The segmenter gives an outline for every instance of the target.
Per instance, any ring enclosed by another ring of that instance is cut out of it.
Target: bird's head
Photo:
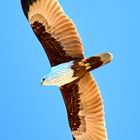
[[[55,75],[49,74],[45,76],[41,79],[40,84],[43,85],[47,86],[48,85],[58,85],[58,81],[59,81],[61,77],[58,75],[57,75],[53,74]]]
[[[45,84],[46,82],[46,77],[43,77],[40,82],[41,85],[47,85]]]

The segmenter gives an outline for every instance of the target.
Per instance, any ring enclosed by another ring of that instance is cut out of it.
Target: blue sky
[[[62,140],[72,140],[69,127],[68,126],[66,110],[59,89],[56,87],[42,87],[39,83],[42,77],[49,72],[50,68],[49,62],[39,42],[33,33],[28,23],[23,14],[19,0],[13,1],[1,1],[0,8],[0,28],[1,26],[0,35],[0,114],[0,140]],[[98,84],[103,97],[105,108],[105,114],[109,140],[131,140],[140,139],[139,131],[140,133],[140,94],[139,90],[140,82],[140,61],[139,57],[140,47],[140,0],[129,1],[131,0],[95,0],[77,1],[73,0],[69,1],[65,0],[59,0],[65,11],[75,23],[83,42],[86,57],[107,51],[112,53],[114,57],[113,62],[103,67],[92,72]]]

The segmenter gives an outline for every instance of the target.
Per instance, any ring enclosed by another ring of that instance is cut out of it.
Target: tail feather
[[[85,66],[87,71],[90,71],[97,68],[102,66],[112,61],[113,56],[112,55],[112,54],[106,52],[101,54],[100,54],[87,58],[82,60],[83,63],[84,61],[84,66]]]
[[[82,77],[88,72],[90,72],[90,71],[102,66],[112,61],[112,54],[106,52],[98,55],[97,55],[87,58],[82,59],[79,63],[79,60],[77,63],[77,60],[71,68],[74,70],[74,74],[73,77],[77,77],[81,78]]]

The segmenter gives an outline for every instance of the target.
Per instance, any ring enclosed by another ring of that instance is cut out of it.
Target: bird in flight
[[[72,134],[73,140],[107,140],[107,134],[105,126],[104,113],[103,108],[103,104],[99,89],[95,81],[90,72],[92,70],[104,65],[108,63],[112,60],[112,55],[106,52],[104,53],[87,58],[84,57],[83,47],[82,43],[75,26],[73,23],[65,13],[57,0],[21,0],[21,4],[25,15],[38,39],[42,45],[49,59],[51,65],[51,69],[50,73],[43,77],[41,81],[41,85],[56,85],[60,88],[66,107],[68,116],[69,124]]]

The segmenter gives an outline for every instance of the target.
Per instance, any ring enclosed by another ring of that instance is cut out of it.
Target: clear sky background
[[[0,2],[0,140],[72,140],[68,123],[66,111],[59,89],[56,87],[42,87],[39,83],[42,77],[49,72],[50,68],[49,62],[39,42],[35,36],[23,14],[19,0],[14,0],[4,1],[4,0]],[[75,23],[83,42],[86,57],[107,51],[112,53],[114,57],[113,62],[103,67],[92,72],[99,86],[104,101],[105,109],[105,115],[109,140],[140,140],[140,89],[139,91],[140,83],[140,4],[140,0],[79,0],[59,0],[65,11]]]

